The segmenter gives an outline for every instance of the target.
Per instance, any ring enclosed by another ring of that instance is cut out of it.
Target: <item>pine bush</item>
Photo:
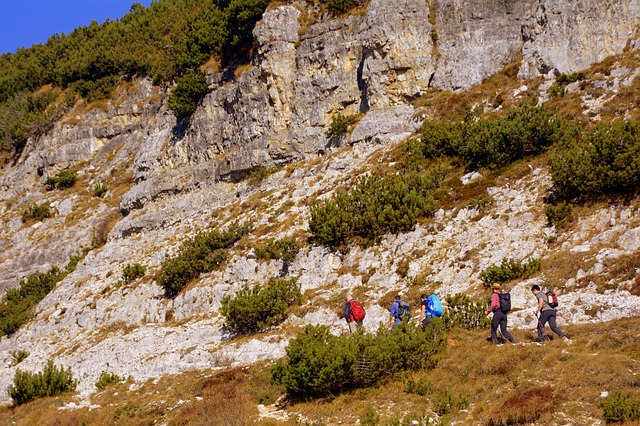
[[[611,122],[601,122],[588,131],[584,138],[562,146],[555,155],[550,158],[551,171],[555,195],[562,200],[571,201],[584,201],[597,199],[601,197],[616,194],[636,194],[640,185],[640,122],[634,121],[615,120]]]
[[[252,228],[252,224],[243,224],[233,223],[228,230],[222,232],[218,231],[205,232],[201,231],[192,237],[185,240],[182,244],[177,254],[164,260],[161,265],[161,269],[156,278],[157,283],[164,288],[167,297],[174,297],[192,280],[196,278],[202,273],[209,272],[216,269],[226,260],[227,254],[226,250],[241,238],[250,232]]]
[[[8,392],[15,405],[21,405],[34,399],[58,395],[68,391],[75,390],[77,383],[74,379],[70,368],[58,367],[54,364],[53,360],[49,360],[43,371],[34,373],[17,369],[12,385],[8,387]]]
[[[329,396],[351,389],[368,387],[376,384],[382,379],[403,371],[434,367],[437,363],[438,355],[447,343],[442,321],[436,320],[423,332],[417,324],[404,322],[391,332],[385,328],[380,328],[375,335],[361,331],[353,335],[345,336],[334,336],[326,326],[309,325],[294,339],[289,342],[284,360],[279,360],[272,368],[272,379],[285,387],[288,395],[295,399],[305,399]]]
[[[523,278],[528,278],[536,272],[540,270],[541,266],[540,260],[536,258],[530,258],[526,263],[510,258],[503,258],[503,259],[500,265],[494,265],[487,268],[481,272],[481,279],[483,282],[484,287],[489,287],[495,283],[504,283],[514,279]]]
[[[406,183],[400,176],[394,175],[385,176],[371,175],[361,177],[356,186],[349,193],[341,192],[334,195],[331,199],[312,205],[309,227],[312,234],[311,242],[343,251],[352,243],[368,246],[376,243],[383,234],[406,232],[413,229],[419,217],[430,217],[435,211],[435,202],[429,191],[432,187],[430,182],[415,180]]]
[[[225,319],[225,327],[232,332],[242,334],[264,331],[283,322],[287,317],[286,311],[289,306],[300,302],[302,297],[299,284],[297,284],[297,278],[285,279],[271,278],[265,286],[256,285],[251,288],[246,284],[235,296],[225,296],[221,302],[221,312]]]

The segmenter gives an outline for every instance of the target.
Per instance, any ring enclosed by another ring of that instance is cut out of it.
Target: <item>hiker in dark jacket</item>
[[[356,321],[352,312],[351,301],[352,303],[353,298],[351,294],[347,294],[345,298],[346,303],[345,303],[343,315],[348,325],[350,333],[352,334],[356,332],[358,327],[362,327],[362,321]]]
[[[532,286],[531,290],[537,299],[537,308],[534,313],[536,317],[538,317],[537,331],[538,333],[537,342],[542,342],[545,336],[544,329],[545,324],[548,322],[551,330],[559,336],[566,343],[570,344],[572,343],[556,325],[556,309],[550,306],[546,294],[541,291],[541,290],[538,284]]]
[[[500,310],[500,299],[499,295],[501,290],[500,284],[493,284],[491,300],[489,307],[485,312],[485,316],[492,312],[493,314],[491,329],[491,339],[492,343],[496,344],[500,343],[497,336],[498,327],[500,327],[501,333],[503,337],[512,343],[516,343],[516,341],[507,330],[507,315]]]
[[[396,295],[394,301],[391,306],[390,311],[390,315],[388,325],[393,330],[401,323],[403,319],[401,313],[401,309],[400,305],[401,299],[400,295]]]

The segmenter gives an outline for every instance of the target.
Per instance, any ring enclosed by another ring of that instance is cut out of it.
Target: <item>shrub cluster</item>
[[[100,376],[98,380],[95,384],[96,388],[101,390],[107,387],[108,385],[117,383],[123,381],[124,379],[116,374],[112,373],[103,372]]]
[[[292,261],[300,250],[300,243],[294,238],[283,238],[275,241],[269,241],[266,245],[256,248],[255,251],[257,258],[266,260],[279,259],[286,261]]]
[[[309,228],[312,234],[311,242],[340,250],[347,248],[351,242],[365,246],[374,244],[383,234],[405,232],[413,230],[418,218],[430,216],[435,212],[435,202],[429,191],[432,187],[431,183],[418,177],[407,183],[398,175],[390,175],[385,177],[378,175],[363,176],[356,186],[347,193],[339,192],[330,199],[311,206],[311,217],[309,221]]]
[[[99,183],[94,186],[93,191],[93,195],[101,199],[108,190],[108,189],[107,185],[103,183]]]
[[[138,278],[142,277],[146,272],[146,266],[142,265],[138,263],[128,264],[124,266],[122,274],[122,279],[125,284],[127,284],[133,281]]]
[[[178,119],[189,116],[195,111],[199,101],[208,91],[208,87],[205,76],[200,70],[193,70],[188,72],[183,76],[176,79],[176,85],[171,92],[168,98],[168,106],[174,113]]]
[[[329,127],[325,133],[326,138],[336,137],[340,137],[345,134],[346,134],[350,126],[356,123],[358,119],[358,115],[346,115],[339,114],[332,116],[332,121]]]
[[[12,385],[8,387],[8,392],[15,405],[20,405],[38,398],[53,396],[61,394],[65,392],[75,390],[77,382],[74,379],[70,368],[66,369],[57,367],[50,359],[42,372],[34,373],[17,369]]]
[[[531,258],[525,263],[509,258],[503,258],[503,259],[500,265],[494,265],[487,268],[481,272],[481,277],[484,287],[489,287],[495,283],[504,283],[514,279],[531,277],[530,276],[541,269],[541,264],[540,259],[535,258]]]
[[[618,391],[612,395],[606,397],[601,401],[600,405],[604,412],[604,417],[607,423],[613,422],[640,421],[640,401],[636,399],[632,399],[629,394]]]
[[[597,199],[604,195],[615,194],[636,194],[640,185],[640,122],[616,120],[611,122],[601,122],[588,131],[582,139],[562,146],[555,155],[550,158],[551,171],[555,194],[561,199],[569,201],[581,201]]]
[[[468,330],[483,329],[487,329],[490,325],[490,321],[484,313],[486,306],[479,302],[471,300],[469,296],[463,293],[458,293],[452,296],[448,294],[445,299],[447,307],[441,317],[447,330],[456,327]]]
[[[564,201],[554,205],[548,205],[545,209],[545,213],[547,217],[550,224],[556,227],[556,229],[560,229],[566,226],[572,219],[572,206]]]
[[[286,351],[286,358],[277,362],[272,368],[272,379],[284,386],[289,396],[295,399],[304,399],[329,396],[351,389],[371,386],[383,378],[390,376],[402,371],[434,367],[437,361],[437,357],[446,344],[442,321],[435,320],[424,333],[415,323],[403,323],[391,332],[381,327],[376,334],[360,332],[350,336],[336,336],[331,334],[328,327],[321,325],[307,325],[300,335],[290,341]]]
[[[220,310],[225,319],[225,329],[235,333],[244,334],[264,331],[283,322],[287,318],[286,309],[296,303],[300,303],[302,296],[297,278],[285,279],[270,278],[266,286],[255,285],[251,289],[247,284],[233,296],[226,296],[222,298]]]
[[[12,335],[20,327],[30,319],[31,315],[31,308],[37,304],[54,288],[57,283],[65,277],[67,273],[54,266],[48,272],[32,274],[27,278],[22,280],[19,288],[11,289],[7,290],[5,297],[0,306],[0,331],[4,335]]]
[[[30,352],[23,350],[16,350],[11,352],[12,358],[12,365],[16,365],[23,361],[25,359],[30,355]]]
[[[50,205],[44,204],[39,205],[35,204],[31,204],[26,210],[22,212],[21,217],[22,223],[26,222],[30,219],[34,219],[38,221],[41,221],[47,218],[50,218],[54,215],[49,206]]]
[[[68,188],[72,187],[75,183],[77,178],[77,172],[65,169],[56,174],[55,176],[47,178],[45,184],[48,190],[60,189],[59,190]]]
[[[164,260],[161,265],[161,269],[156,278],[157,283],[164,288],[167,297],[174,297],[192,280],[196,278],[202,273],[209,272],[217,268],[226,260],[227,254],[226,249],[232,246],[237,241],[251,231],[253,225],[233,223],[226,231],[199,232],[183,242],[177,254]]]
[[[512,110],[504,117],[465,121],[460,123],[436,122],[424,122],[421,138],[423,155],[427,158],[437,158],[443,156],[457,158],[467,169],[477,169],[482,168],[497,169],[508,165],[520,159],[540,154],[571,133],[571,128],[565,121],[554,117],[543,107],[526,106]]]

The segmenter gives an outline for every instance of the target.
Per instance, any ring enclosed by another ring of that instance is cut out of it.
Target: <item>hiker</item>
[[[361,304],[353,299],[352,294],[347,294],[345,298],[346,302],[344,308],[344,317],[347,323],[351,334],[355,333],[359,327],[362,327],[362,322],[365,316],[365,312]]]
[[[424,332],[427,326],[431,323],[434,317],[438,317],[443,314],[443,310],[441,302],[439,298],[435,293],[430,296],[425,295],[427,294],[422,294],[420,297],[421,302],[420,303],[421,307],[420,320],[421,327]]]
[[[537,299],[537,308],[533,314],[538,318],[537,330],[538,334],[537,338],[537,342],[542,342],[545,336],[544,329],[545,324],[548,322],[551,330],[559,336],[566,343],[570,344],[572,343],[556,325],[556,309],[551,306],[545,293],[542,292],[540,286],[536,284],[531,287],[531,291]]]
[[[390,309],[390,315],[388,325],[393,331],[403,320],[406,316],[409,320],[411,317],[408,303],[402,301],[400,295],[396,295]]]
[[[487,315],[492,312],[493,314],[491,329],[491,342],[498,345],[499,341],[497,335],[498,326],[499,326],[503,337],[512,343],[516,343],[516,341],[507,330],[507,314],[500,309],[500,299],[501,285],[496,283],[492,287],[491,303],[485,313]]]

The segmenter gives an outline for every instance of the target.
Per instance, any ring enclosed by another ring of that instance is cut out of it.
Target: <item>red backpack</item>
[[[357,301],[352,301],[350,302],[351,310],[351,314],[355,321],[360,322],[365,318],[366,314],[366,313],[361,303]]]
[[[558,305],[558,299],[556,293],[553,291],[549,291],[544,295],[546,295],[548,302],[549,306],[552,308],[556,308]]]

